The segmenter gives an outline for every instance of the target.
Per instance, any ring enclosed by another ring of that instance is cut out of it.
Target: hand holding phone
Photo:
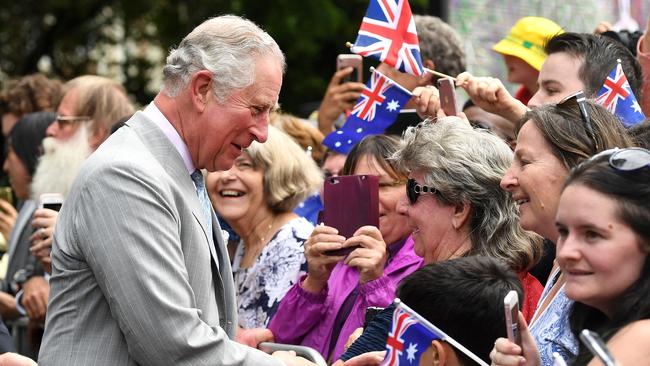
[[[11,187],[7,186],[3,186],[1,187],[0,188],[0,199],[5,201],[12,205],[13,205],[13,192]]]
[[[346,176],[331,177],[325,180],[323,196],[324,202],[323,221],[325,225],[336,228],[341,236],[351,238],[360,227],[368,225],[379,227],[378,177],[370,175],[350,175]],[[353,246],[325,252],[323,254],[339,256],[348,254],[360,246]]]
[[[354,54],[339,54],[337,57],[337,71],[348,67],[352,67],[353,69],[352,73],[342,79],[342,83],[349,82],[362,82],[362,67],[363,63],[362,56]]]
[[[442,78],[438,80],[438,84],[440,100],[440,104],[441,108],[447,116],[457,116],[458,114],[455,89],[454,80],[449,78]]]
[[[39,201],[39,208],[50,209],[56,211],[60,210],[63,204],[64,198],[62,194],[56,193],[45,193],[40,196]]]
[[[508,339],[512,342],[516,344],[521,347],[522,343],[521,340],[521,336],[519,326],[518,316],[519,312],[518,295],[516,291],[512,290],[505,296],[504,301],[504,305],[506,324],[506,328]]]

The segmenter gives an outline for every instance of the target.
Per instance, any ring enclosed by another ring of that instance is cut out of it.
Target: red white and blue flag
[[[617,63],[616,67],[611,71],[597,95],[595,102],[601,105],[614,114],[619,117],[623,125],[627,128],[631,127],[644,121],[645,117],[624,73],[621,63]]]
[[[350,51],[363,56],[375,58],[402,72],[418,76],[423,75],[423,70],[417,34],[411,10],[407,0],[370,0],[368,8],[359,30],[357,38]]]
[[[322,143],[329,148],[345,155],[360,141],[367,135],[382,134],[388,127],[394,123],[400,111],[412,96],[410,92],[374,68],[370,78],[342,128],[327,135]]]
[[[387,353],[381,365],[384,366],[409,365],[418,365],[422,355],[428,348],[433,340],[442,339],[442,336],[431,331],[419,323],[417,319],[413,317],[406,311],[402,308],[397,306],[393,318],[392,328],[388,336],[386,344]]]

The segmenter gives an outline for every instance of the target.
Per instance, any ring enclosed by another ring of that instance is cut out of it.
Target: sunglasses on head
[[[650,167],[650,151],[646,149],[635,147],[621,149],[616,148],[603,151],[593,156],[590,160],[592,160],[602,156],[609,156],[609,165],[613,168],[619,171],[627,171],[625,172],[635,171],[646,167]]]
[[[589,112],[587,108],[586,97],[583,91],[578,91],[562,99],[562,100],[556,104],[561,107],[572,105],[577,105],[580,111],[581,117],[584,124],[587,132],[593,143],[596,150],[599,150],[598,142],[597,142],[594,131]]]
[[[410,204],[415,204],[419,196],[423,194],[437,194],[438,190],[432,187],[418,184],[413,178],[409,178],[407,182],[406,189],[407,196],[409,200]]]

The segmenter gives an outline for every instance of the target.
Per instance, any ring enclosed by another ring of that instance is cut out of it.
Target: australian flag
[[[353,108],[350,115],[342,128],[327,135],[323,142],[328,148],[343,154],[348,154],[352,147],[366,136],[373,134],[380,134],[394,122],[403,106],[411,99],[411,93],[374,68],[371,77],[361,94],[359,99]]]
[[[381,365],[386,366],[409,365],[418,365],[422,355],[428,348],[433,340],[444,340],[445,335],[436,333],[423,325],[405,309],[398,303],[394,313],[391,331],[389,333],[386,344],[387,353]]]
[[[626,129],[644,121],[645,117],[624,73],[621,64],[617,63],[616,67],[612,70],[606,79],[595,100],[599,104],[603,106],[618,117]]]
[[[375,58],[403,72],[418,76],[423,74],[423,70],[418,39],[414,21],[409,4],[407,0],[370,0],[368,8],[359,30],[355,44],[351,47],[351,51],[360,55]]]

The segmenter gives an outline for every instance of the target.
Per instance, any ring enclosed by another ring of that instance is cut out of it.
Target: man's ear
[[[454,214],[452,218],[452,225],[455,229],[459,229],[464,226],[469,217],[471,213],[471,205],[467,202],[463,202],[455,205],[455,210]]]
[[[438,366],[445,366],[447,363],[447,351],[441,342],[437,340],[435,340],[431,342],[431,347],[433,351],[433,365]]]
[[[212,93],[212,86],[213,76],[211,72],[207,70],[201,70],[193,75],[189,85],[191,96],[192,103],[197,110],[203,112],[208,102],[209,97]]]

